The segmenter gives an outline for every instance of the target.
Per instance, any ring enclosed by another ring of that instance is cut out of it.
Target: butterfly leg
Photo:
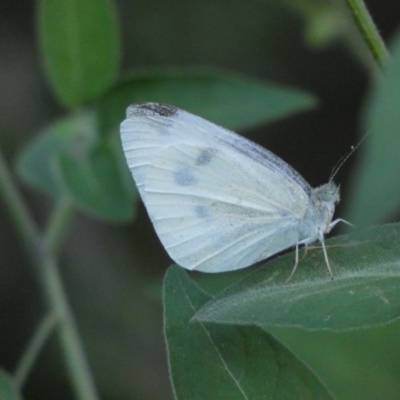
[[[296,270],[299,263],[299,245],[304,244],[305,244],[305,252],[304,256],[306,255],[308,246],[308,238],[296,243],[295,262],[295,264],[293,268],[291,273],[285,282],[286,283],[290,281],[290,280],[293,276]],[[324,236],[320,230],[319,235],[319,240],[321,244],[323,251],[325,261],[331,278],[332,281],[334,278],[332,270],[330,264],[326,248],[324,241]],[[337,224],[339,222],[343,222],[347,223],[351,225],[351,224],[344,220],[339,219],[334,221],[334,225],[333,226]]]
[[[306,256],[308,251],[308,244],[305,244],[304,249],[304,253],[302,257],[303,260]]]
[[[285,282],[285,283],[289,282],[289,281],[293,276],[297,268],[299,261],[299,243],[296,243],[295,261],[295,264],[293,268],[291,273]]]
[[[334,278],[333,273],[330,265],[329,260],[326,249],[324,241],[321,241],[321,243],[323,250],[324,256],[328,270],[332,281]]]
[[[330,223],[328,227],[327,232],[328,233],[340,222],[342,222],[350,226],[354,227],[354,225],[347,221],[343,219],[336,219]]]
[[[322,232],[320,230],[319,233],[319,240],[321,243],[325,260],[328,270],[332,281],[334,278],[333,273],[330,265],[328,256],[326,248],[324,241],[324,236]],[[337,220],[333,222],[340,222],[340,220]],[[346,222],[348,221],[343,221]]]

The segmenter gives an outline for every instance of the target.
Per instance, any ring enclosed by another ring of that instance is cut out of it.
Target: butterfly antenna
[[[330,176],[329,182],[332,182],[334,178],[343,165],[353,154],[360,146],[370,132],[369,130],[362,138],[356,146],[351,146],[351,150],[350,151],[346,156],[342,156],[336,164],[332,171],[331,175]]]

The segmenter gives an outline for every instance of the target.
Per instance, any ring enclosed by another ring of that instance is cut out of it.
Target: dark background
[[[137,67],[193,65],[215,66],[309,91],[319,97],[319,107],[312,111],[243,133],[272,150],[295,168],[314,186],[325,183],[338,159],[349,151],[351,145],[356,144],[362,132],[358,122],[362,113],[364,101],[373,80],[373,64],[356,33],[338,35],[320,43],[305,41],[309,20],[289,2],[255,1],[135,1],[118,0],[117,7],[122,28],[123,62],[121,74]],[[162,309],[160,295],[163,274],[170,262],[152,230],[142,205],[136,223],[120,226],[107,224],[77,213],[68,235],[62,258],[62,271],[68,291],[103,399],[171,399],[162,332]],[[0,7],[0,144],[11,166],[18,152],[37,131],[65,112],[54,98],[44,70],[36,39],[34,2],[22,0],[15,2],[3,2]],[[300,341],[308,362],[342,399],[375,398],[398,399],[400,363],[396,350],[400,347],[397,333],[400,323],[389,326],[359,333],[339,334],[312,334],[296,331],[279,332],[281,339],[291,346]],[[9,220],[7,210],[0,208],[0,365],[12,373],[46,307],[31,267]],[[25,393],[28,399],[72,399],[57,341],[51,339],[28,382]],[[396,1],[366,1],[384,39],[389,43],[400,21],[400,3]],[[52,205],[51,200],[22,186],[23,191],[39,224],[44,225]],[[343,200],[338,215],[346,204],[346,195],[351,189],[346,184],[357,154],[343,168],[335,180],[341,183]],[[330,2],[309,1],[313,6]]]

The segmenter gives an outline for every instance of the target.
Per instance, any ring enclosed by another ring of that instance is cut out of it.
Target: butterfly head
[[[315,189],[315,192],[317,197],[321,202],[322,203],[326,203],[334,205],[338,204],[340,200],[339,186],[336,185],[333,181],[329,181],[328,183],[321,186]]]

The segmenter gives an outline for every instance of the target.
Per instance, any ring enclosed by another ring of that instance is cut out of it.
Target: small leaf
[[[362,240],[350,240],[345,236],[326,241],[329,258],[334,274],[334,281],[330,280],[321,250],[308,250],[307,256],[300,263],[294,276],[289,282],[285,283],[293,267],[295,257],[292,253],[278,258],[257,269],[242,280],[236,283],[216,296],[199,311],[194,318],[198,321],[242,325],[254,325],[266,327],[298,327],[315,330],[345,330],[371,327],[394,321],[400,317],[400,293],[398,289],[400,282],[400,224],[377,227],[364,232]]]
[[[312,108],[317,101],[309,94],[296,89],[286,88],[273,84],[217,70],[207,69],[182,69],[180,70],[169,70],[136,74],[119,85],[101,100],[98,105],[98,114],[101,132],[106,135],[115,130],[125,117],[125,111],[130,104],[150,101],[170,104],[201,116],[225,127],[237,130],[246,127],[255,126],[263,122],[275,120],[294,113]]]
[[[343,2],[306,0],[301,1],[293,0],[285,0],[285,4],[297,11],[301,16],[303,20],[304,37],[307,44],[318,49],[324,48],[333,42],[341,38],[345,39],[347,45],[353,45],[354,42],[359,45],[358,38],[354,33],[354,21],[346,6]]]
[[[119,138],[118,140],[97,143],[93,146],[86,149],[77,147],[74,151],[64,152],[61,158],[61,171],[64,181],[76,203],[84,210],[98,217],[117,222],[126,221],[133,218],[134,210],[134,205],[133,201],[136,193],[129,172],[126,168],[125,160],[122,159],[122,150],[118,147],[119,143]]]
[[[362,161],[355,172],[351,185],[353,194],[347,215],[350,221],[359,227],[370,225],[388,217],[399,210],[400,200],[400,181],[398,171],[400,171],[400,159],[399,155],[400,141],[399,129],[400,123],[400,114],[398,108],[400,101],[400,34],[394,42],[392,57],[389,61],[383,78],[378,81],[368,100],[367,115],[365,129],[369,134],[360,149],[363,153]]]
[[[62,179],[59,162],[62,152],[69,147],[75,148],[92,143],[96,140],[96,129],[95,120],[92,113],[78,113],[68,117],[60,119],[52,123],[36,135],[30,143],[22,150],[18,156],[16,166],[17,172],[21,179],[30,185],[54,197],[60,197],[66,193],[66,189]]]
[[[106,90],[113,82],[119,67],[119,39],[117,19],[113,4],[110,0],[40,0],[38,7],[39,38],[45,62],[49,76],[59,100],[69,107],[77,107],[95,98]]]
[[[117,136],[98,142],[97,129],[92,113],[78,113],[71,117],[64,118],[52,124],[40,133],[27,148],[22,151],[17,160],[17,171],[20,177],[30,185],[48,194],[58,198],[67,195],[71,196],[78,207],[99,217],[114,221],[124,221],[132,218],[134,211],[134,202],[137,197],[133,183],[125,162],[119,140]]]
[[[297,399],[333,399],[328,391],[310,371],[282,345],[266,332],[256,327],[242,327],[226,326],[190,322],[193,315],[210,297],[191,281],[180,267],[175,266],[168,270],[164,283],[164,298],[165,334],[168,351],[170,372],[176,399],[210,399],[227,400],[292,398]]]
[[[0,369],[0,399],[3,400],[22,400],[22,398],[15,387],[10,376],[4,370]]]

